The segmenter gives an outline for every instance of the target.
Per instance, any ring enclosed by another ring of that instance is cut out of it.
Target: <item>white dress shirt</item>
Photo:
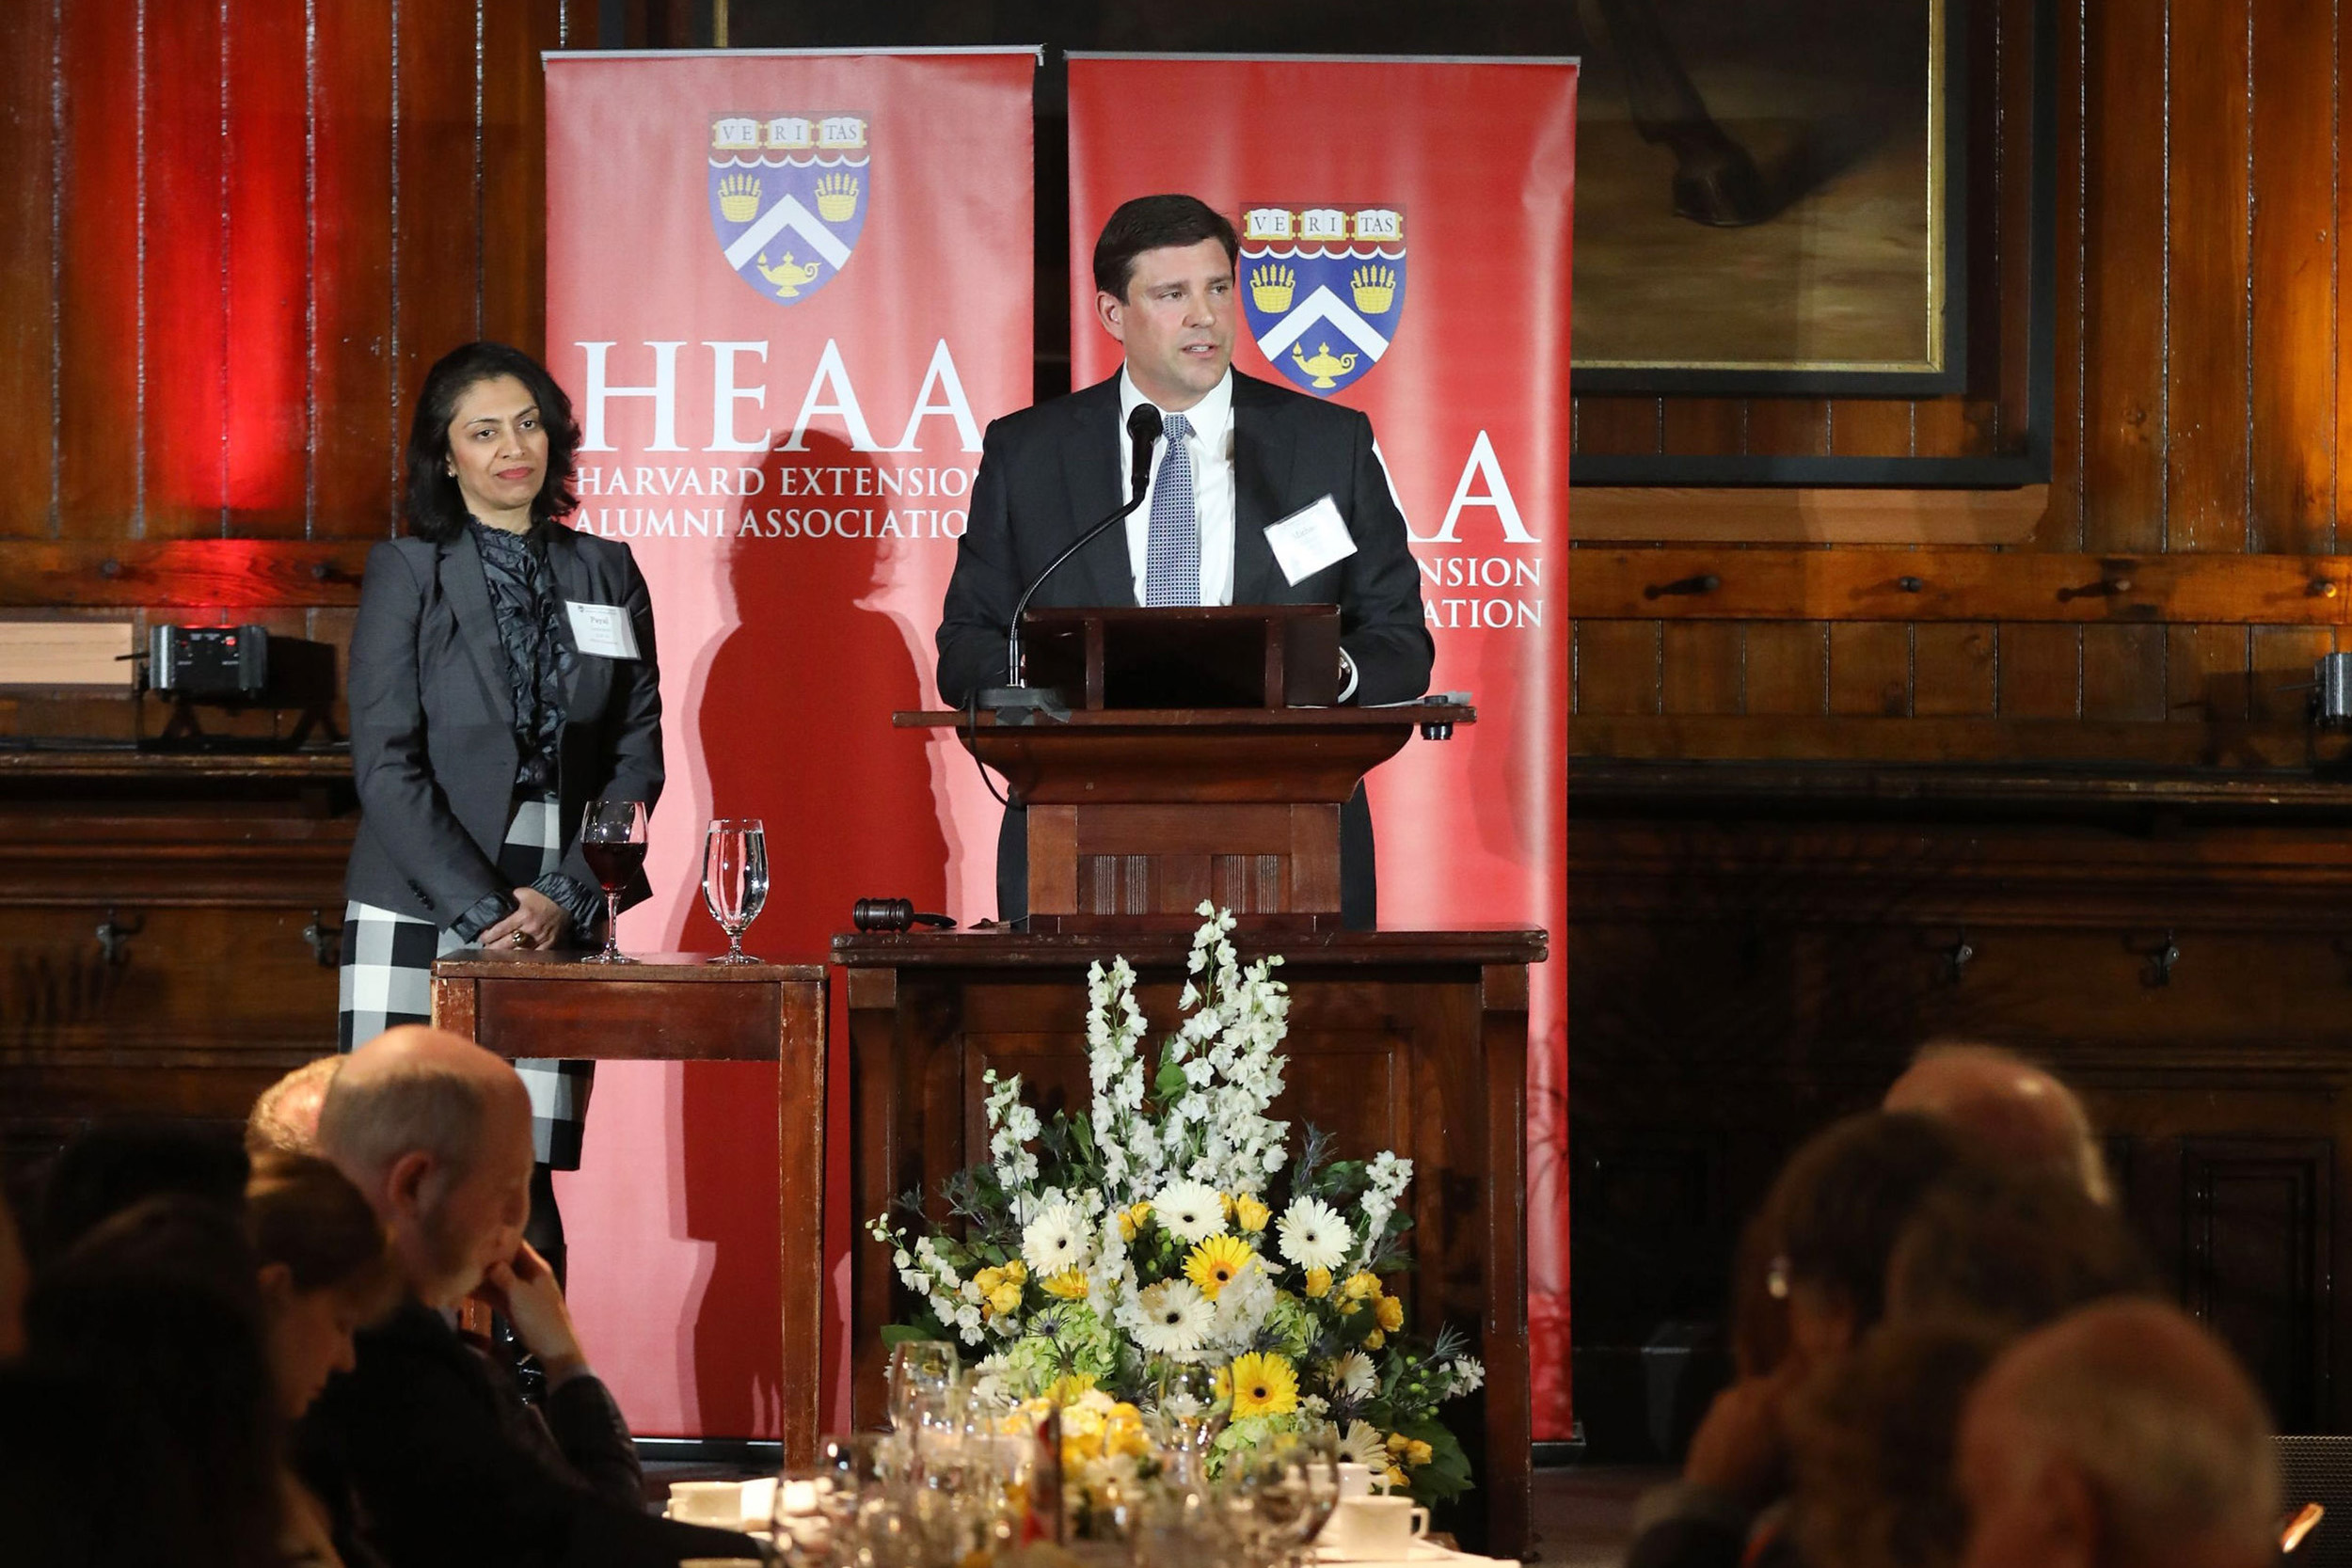
[[[1191,427],[1184,446],[1193,468],[1193,486],[1200,543],[1199,604],[1218,607],[1232,603],[1234,570],[1234,509],[1232,377],[1230,368],[1217,385],[1190,408],[1180,411]],[[1159,465],[1166,457],[1165,437],[1155,447],[1147,479],[1146,500],[1126,517],[1126,534],[1136,603],[1144,603],[1152,503]],[[1148,402],[1122,367],[1120,382],[1119,457],[1122,501],[1133,499],[1126,489],[1132,471],[1132,440],[1127,432],[1127,419],[1135,408]]]

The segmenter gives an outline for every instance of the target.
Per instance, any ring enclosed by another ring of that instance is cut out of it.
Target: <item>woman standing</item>
[[[347,871],[341,976],[340,1045],[346,1052],[392,1025],[428,1019],[433,959],[465,945],[528,951],[591,938],[604,904],[578,845],[583,804],[598,798],[642,800],[650,813],[663,779],[654,627],[645,586],[626,546],[574,531],[558,521],[578,505],[571,484],[579,436],[567,397],[534,358],[511,347],[480,341],[455,349],[431,368],[419,397],[406,451],[406,510],[411,536],[377,545],[369,557],[350,657],[351,744],[362,817]],[[594,1065],[583,1060],[516,1061],[532,1097],[536,1158],[530,1240],[562,1275],[564,1246],[548,1171],[577,1168]],[[623,905],[646,895],[642,875]]]

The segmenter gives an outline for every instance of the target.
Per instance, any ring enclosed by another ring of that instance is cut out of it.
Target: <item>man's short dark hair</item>
[[[1124,300],[1136,258],[1145,251],[1168,247],[1188,247],[1212,238],[1219,242],[1232,266],[1237,260],[1237,237],[1231,221],[1197,198],[1182,194],[1163,194],[1132,198],[1116,209],[1104,225],[1092,254],[1093,277],[1098,290]]]

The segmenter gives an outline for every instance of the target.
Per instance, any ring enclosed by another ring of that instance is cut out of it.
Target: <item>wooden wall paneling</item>
[[[2307,712],[2309,690],[2296,689],[2311,681],[2316,659],[2336,650],[2336,634],[2328,627],[2253,627],[2250,633],[2249,676],[2248,683],[2251,717],[2289,721],[2301,720]]]
[[[223,439],[226,412],[224,379],[230,346],[226,293],[223,11],[211,5],[141,5],[146,202],[136,234],[141,259],[139,330],[145,348],[140,422],[147,482],[145,534],[152,539],[217,536],[221,531],[227,487]]]
[[[2030,319],[2026,309],[1997,309],[1997,301],[2029,299],[2033,268],[2033,236],[2049,216],[2036,213],[2034,182],[2036,8],[2043,0],[1994,0],[1982,8],[1998,16],[1998,38],[1992,51],[1991,74],[1997,118],[1990,142],[1971,150],[1976,157],[1991,163],[1998,150],[1997,187],[1992,206],[1998,228],[1994,289],[1984,307],[1994,317],[1996,366],[1995,404],[1984,420],[1998,450],[2013,450],[2026,425],[2034,367]]]
[[[2168,135],[2170,155],[2166,304],[2169,349],[2167,397],[2168,547],[2176,550],[2243,550],[2247,546],[2249,367],[2247,363],[2250,234],[2249,78],[2250,73],[2249,0],[2194,0],[2170,7]],[[2107,261],[2125,284],[2124,252]]]
[[[1994,674],[1995,626],[1988,623],[1916,624],[1913,628],[1914,647],[1913,713],[1924,717],[1990,716],[1995,707]]]
[[[544,77],[539,52],[556,46],[562,30],[561,0],[483,4],[482,198],[484,211],[481,334],[545,358],[545,161]]]
[[[2177,625],[2166,627],[2168,705],[2169,718],[2212,722],[2243,721],[2250,716],[2249,681],[2250,638],[2246,628],[2237,626]]]
[[[396,466],[403,436],[394,413],[392,352],[397,276],[392,219],[392,18],[386,7],[326,6],[316,11],[309,110],[315,143],[312,198],[308,214],[311,297],[317,322],[310,370],[311,531],[322,538],[383,538],[395,531]]]
[[[2088,375],[2084,314],[2089,260],[2087,253],[2086,107],[2084,101],[2086,32],[2082,0],[2052,0],[2058,6],[2057,71],[2061,88],[2056,96],[2051,130],[2056,145],[2056,191],[2052,222],[2055,266],[2052,333],[2054,366],[2051,442],[2053,484],[2051,500],[2040,536],[2045,548],[2083,548],[2084,401]],[[1981,310],[1972,321],[1987,329],[1971,336],[2000,343],[2000,321],[1984,322]]]
[[[2187,1137],[2181,1140],[2181,1284],[2186,1307],[2238,1354],[2267,1399],[2280,1431],[2308,1432],[2334,1424],[2330,1283],[2334,1273],[2333,1196],[2338,1179],[2335,1152],[2328,1139]]]
[[[1829,628],[1829,707],[1832,714],[1866,714],[1901,718],[1911,711],[1911,627],[1905,624],[1878,622],[1834,623]]]
[[[394,397],[398,429],[405,440],[410,412],[425,372],[442,354],[481,335],[481,195],[477,157],[480,150],[475,110],[478,8],[491,0],[460,5],[447,0],[393,0],[397,39],[394,65],[399,134],[396,170]]]
[[[1747,714],[1762,716],[1820,715],[1827,707],[1829,643],[1827,626],[1806,622],[1754,622],[1743,628],[1743,690]]]
[[[1997,713],[2006,718],[2046,719],[2081,718],[2081,635],[2077,627],[2010,623],[2000,626],[1997,657]]]
[[[1785,397],[1759,397],[1750,401],[1747,429],[1749,452],[1760,455],[1826,455],[1829,451],[1829,404],[1826,400]]]
[[[10,282],[0,293],[0,404],[9,414],[0,424],[0,535],[44,536],[51,531],[54,503],[54,321],[58,303],[50,171],[57,147],[53,122],[53,58],[57,41],[55,12],[49,5],[19,5],[0,9],[0,169],[21,171],[0,190],[0,276]]]
[[[226,266],[224,450],[226,530],[241,537],[305,538],[308,522],[310,332],[307,135],[310,87],[306,0],[238,0],[227,14]]]
[[[1575,554],[1577,612],[1587,618],[1633,619],[1999,620],[2151,626],[2164,622],[2337,626],[2352,603],[2352,565],[2340,557],[2202,553],[2137,556],[2068,555],[1990,549],[1906,549],[1678,546],[1645,548],[1587,546]]]
[[[1736,455],[1745,451],[1746,404],[1742,399],[1676,397],[1662,400],[1662,448],[1668,453],[1698,455]]]
[[[1661,626],[1657,621],[1572,621],[1574,712],[1599,714],[1646,714],[1659,712],[1661,697],[1660,667]]]
[[[2249,548],[2316,554],[2332,549],[2335,451],[2335,186],[2338,171],[2334,113],[2336,51],[2318,45],[2334,38],[2336,0],[2266,0],[2253,6],[2251,166],[2253,187]]]
[[[1575,451],[1597,455],[1627,455],[1654,453],[1660,450],[1660,398],[1585,396],[1574,400]]]
[[[1827,420],[1830,452],[1836,456],[1908,456],[1914,453],[1913,421],[1915,404],[1907,400],[1881,398],[1855,398],[1832,401]]]
[[[139,12],[128,5],[65,6],[59,77],[71,88],[63,93],[61,243],[65,264],[59,276],[60,462],[57,531],[65,538],[117,538],[138,531],[144,475],[140,422],[142,363],[138,329],[141,283],[136,244],[123,244],[126,230],[135,237],[143,215]]]
[[[1706,715],[1581,715],[1570,729],[1570,752],[1579,758],[1652,762],[1755,761],[1947,766],[1967,764],[1994,771],[2058,765],[2173,772],[2213,768],[2300,771],[2312,767],[2312,735],[2301,720],[2163,723],[2083,720],[2071,712],[2056,717],[2017,716],[2005,711],[1991,717],[1826,717],[1818,693],[1812,709],[1758,724],[1752,718]],[[1757,713],[1754,630],[1750,634],[1749,715]]]
[[[2352,94],[2341,89],[2352,70],[2352,28],[2344,17],[2342,0],[2337,1],[2333,30],[2336,90],[2331,153],[2336,166],[2336,204],[2332,212],[2334,245],[2331,248],[2333,280],[2341,286],[2344,270],[2342,239],[2347,222],[2352,222],[2352,182],[2344,179],[2344,149],[2352,143]],[[2336,391],[2331,432],[2341,468],[2341,454],[2352,451],[2352,397],[2344,396],[2344,389],[2352,387],[2352,333],[2345,333],[2340,310],[2331,318],[2332,371]],[[2344,533],[2339,521],[2352,500],[2340,471],[2334,475],[2329,500],[2330,548],[2339,547]]]
[[[2080,213],[2090,266],[2078,309],[2082,341],[2083,513],[2076,548],[2094,551],[2145,551],[2164,548],[2166,416],[2164,292],[2155,272],[2165,252],[2164,81],[2166,7],[2096,4],[2088,3],[2084,131],[2088,166]],[[2127,256],[2136,265],[2113,264]]]
[[[2081,630],[2082,710],[2088,719],[2161,721],[2168,717],[2169,690],[2167,681],[2165,627],[2154,626],[2086,626]]]
[[[1677,623],[1662,626],[1661,654],[1661,710],[1666,713],[1739,714],[1743,708],[1742,677],[1743,628],[1738,625]]]

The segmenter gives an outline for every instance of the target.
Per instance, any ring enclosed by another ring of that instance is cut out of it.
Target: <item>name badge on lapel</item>
[[[566,606],[579,652],[584,654],[618,659],[635,659],[641,657],[630,620],[623,607],[570,601]]]
[[[1330,496],[1327,494],[1306,508],[1265,528],[1265,537],[1289,584],[1295,587],[1300,581],[1356,553],[1357,546]]]

